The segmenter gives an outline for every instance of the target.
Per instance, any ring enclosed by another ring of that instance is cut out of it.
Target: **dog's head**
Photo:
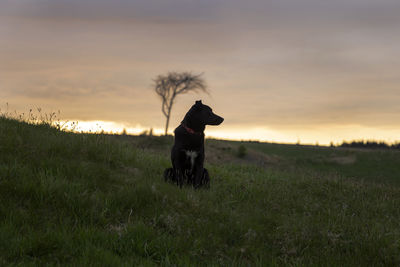
[[[208,125],[217,125],[221,124],[224,120],[223,118],[215,114],[209,106],[202,104],[201,100],[200,100],[195,102],[195,103],[187,113],[183,121],[183,123],[184,123],[197,129],[205,130],[204,129],[207,124]]]

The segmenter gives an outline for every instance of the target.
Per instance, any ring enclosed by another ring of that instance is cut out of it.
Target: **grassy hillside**
[[[390,151],[368,151],[207,140],[206,161],[212,180],[210,190],[194,190],[188,187],[181,189],[162,180],[162,171],[170,165],[168,154],[173,139],[166,137],[137,137],[76,134],[59,131],[46,125],[31,125],[0,117],[0,265],[37,265],[52,264],[113,266],[152,265],[205,265],[242,266],[288,265],[400,265],[400,153]],[[240,146],[247,148],[244,157],[240,158],[236,155]]]

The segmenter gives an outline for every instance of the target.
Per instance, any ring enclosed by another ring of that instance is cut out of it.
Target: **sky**
[[[122,0],[0,0],[0,107],[4,110],[7,102],[10,109],[22,112],[39,107],[46,111],[60,111],[62,120],[77,121],[89,128],[100,124],[105,129],[118,129],[125,128],[133,134],[152,127],[156,133],[162,133],[165,121],[161,111],[161,102],[153,90],[155,76],[173,71],[190,71],[195,74],[202,73],[210,94],[188,94],[179,96],[172,110],[170,133],[178,125],[194,101],[201,99],[226,120],[219,127],[207,126],[206,136],[228,139],[256,139],[273,142],[322,144],[339,143],[344,140],[372,139],[393,142],[400,139],[400,1],[396,0],[247,0],[148,0],[144,1]]]

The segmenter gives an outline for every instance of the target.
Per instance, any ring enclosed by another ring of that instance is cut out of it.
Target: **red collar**
[[[188,133],[193,134],[199,134],[199,135],[203,133],[201,132],[197,132],[192,129],[188,127],[184,124],[182,122],[182,125],[186,130]]]

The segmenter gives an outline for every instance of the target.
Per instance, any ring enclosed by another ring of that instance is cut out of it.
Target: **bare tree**
[[[170,72],[166,75],[161,75],[157,76],[155,80],[155,91],[160,97],[162,101],[162,112],[166,118],[165,135],[167,135],[171,111],[175,99],[177,95],[186,93],[191,92],[195,92],[202,91],[207,93],[205,82],[201,76],[203,74],[195,75],[189,72],[184,72],[180,73],[176,72]]]

